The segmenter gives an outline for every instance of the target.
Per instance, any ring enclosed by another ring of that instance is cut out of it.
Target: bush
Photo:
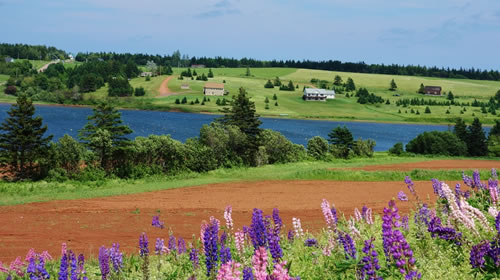
[[[419,135],[414,139],[409,142],[406,146],[406,151],[418,154],[432,154],[436,155],[459,156],[463,156],[467,155],[467,147],[465,143],[461,140],[454,134],[447,131],[443,132],[437,131],[433,131],[429,132],[425,132]]]
[[[263,86],[266,88],[274,88],[274,85],[273,84],[269,79],[266,84]]]
[[[268,129],[266,129],[261,132],[261,142],[264,147],[266,152],[268,156],[268,164],[280,163],[295,162],[301,160],[305,158],[306,154],[304,147],[301,145],[294,144],[285,137],[279,132]]]
[[[363,140],[360,138],[355,141],[354,142],[352,150],[356,156],[365,157],[372,157],[374,152],[374,148],[376,144],[374,140],[371,139]]]
[[[389,154],[396,155],[400,155],[404,153],[404,149],[403,144],[402,142],[397,142],[393,147],[388,150]]]
[[[128,79],[122,78],[112,78],[108,83],[109,88],[108,89],[108,96],[114,97],[118,96],[119,97],[128,96],[132,96],[134,90],[130,84],[129,83]]]
[[[307,148],[307,154],[318,160],[322,160],[326,159],[328,152],[329,149],[327,140],[319,136],[315,136],[308,141]]]
[[[75,176],[75,180],[83,182],[91,182],[104,181],[107,177],[108,179],[108,175],[105,170],[99,167],[95,167],[91,165],[89,165],[82,170],[82,172],[78,173],[76,177]]]
[[[8,86],[4,89],[4,93],[10,95],[17,95],[17,87],[13,85],[10,85]]]
[[[215,157],[214,151],[210,148],[204,145],[196,138],[190,138],[185,141],[184,147],[186,158],[186,167],[190,170],[196,172],[204,172],[216,169],[217,167],[217,161]]]
[[[139,87],[135,88],[135,90],[134,95],[137,96],[144,96],[145,94],[145,89],[142,87]]]
[[[77,173],[79,173],[84,162],[89,159],[87,155],[91,151],[87,151],[85,147],[80,143],[69,135],[65,134],[54,146],[56,157],[57,166],[65,170],[67,174],[70,178]]]
[[[233,165],[240,165],[242,161],[242,156],[244,152],[246,144],[246,136],[238,127],[229,125],[224,125],[215,122],[208,125],[203,125],[200,131],[200,135],[199,142],[213,150],[213,156],[216,160],[218,166],[222,166],[229,167]]]

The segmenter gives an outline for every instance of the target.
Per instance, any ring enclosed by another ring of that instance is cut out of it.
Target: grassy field
[[[215,77],[210,82],[225,82],[225,88],[230,94],[224,98],[229,99],[237,93],[239,88],[244,87],[256,105],[257,112],[262,116],[271,117],[285,117],[289,118],[363,121],[427,123],[452,123],[456,117],[462,117],[468,122],[472,121],[474,117],[479,117],[484,124],[491,124],[497,117],[490,114],[482,114],[479,107],[467,107],[465,112],[461,114],[462,107],[452,106],[431,106],[431,114],[424,114],[425,106],[411,106],[407,108],[398,107],[394,104],[398,99],[414,97],[444,101],[446,97],[424,96],[415,93],[420,84],[442,86],[444,91],[451,90],[460,102],[472,102],[475,98],[486,103],[500,88],[500,82],[401,76],[334,72],[329,71],[283,68],[252,68],[250,77],[245,76],[246,68],[218,68],[213,70]],[[216,99],[221,97],[210,97],[211,102],[206,102],[204,106],[200,104],[190,105],[196,98],[201,102],[204,96],[202,92],[205,82],[188,79],[177,80],[179,73],[186,69],[180,68],[174,68],[174,77],[169,83],[169,89],[178,94],[166,97],[154,98],[160,77],[156,77],[149,82],[145,82],[143,77],[131,80],[132,86],[144,86],[148,93],[146,97],[121,100],[120,106],[131,108],[156,109],[170,110],[174,109],[189,112],[195,112],[218,113],[221,108],[215,104]],[[303,86],[311,86],[310,80],[313,78],[331,81],[338,73],[345,81],[349,77],[353,78],[357,87],[365,87],[371,92],[390,100],[391,104],[367,105],[358,104],[355,97],[348,98],[342,94],[338,94],[336,99],[325,102],[306,102],[301,99]],[[264,85],[267,80],[279,77],[285,84],[290,80],[299,87],[294,91],[281,91],[277,88],[265,90]],[[394,92],[388,90],[390,80],[394,78],[398,86],[398,90]],[[106,96],[107,89],[103,88],[94,94],[88,95],[94,98]],[[188,98],[188,104],[176,104],[175,99]],[[208,73],[208,69],[197,69],[197,74]],[[265,102],[266,97],[270,100],[269,109],[265,109]],[[180,88],[182,84],[188,84],[190,89],[184,90]],[[275,93],[278,98],[276,107],[272,97]],[[395,92],[400,96],[392,96]],[[447,109],[451,114],[446,114]],[[415,113],[411,113],[412,108]]]
[[[357,158],[349,160],[337,160],[330,162],[323,162],[319,161],[269,165],[252,168],[242,168],[220,169],[204,173],[184,173],[173,176],[157,176],[135,180],[109,179],[92,182],[69,181],[61,182],[49,182],[45,181],[33,182],[19,182],[13,183],[0,181],[0,206],[52,200],[87,198],[137,193],[215,183],[245,181],[272,180],[327,180],[360,181],[402,181],[406,175],[410,175],[413,180],[429,180],[434,177],[443,180],[457,180],[461,175],[461,170],[440,171],[416,170],[410,172],[402,171],[357,171],[331,168],[346,168],[359,167],[367,165],[392,164],[430,160],[451,159],[444,157],[397,157],[389,156],[385,153],[375,153],[374,158]],[[481,175],[487,177],[491,170],[482,170]]]

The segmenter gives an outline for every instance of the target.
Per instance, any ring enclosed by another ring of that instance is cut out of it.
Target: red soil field
[[[109,247],[115,242],[119,242],[124,251],[130,253],[138,253],[138,238],[141,232],[147,232],[152,249],[157,236],[168,240],[168,228],[172,229],[175,236],[180,236],[190,241],[194,233],[199,238],[200,223],[213,215],[224,223],[223,212],[227,205],[232,205],[236,229],[250,224],[252,211],[255,207],[263,210],[265,215],[272,215],[272,208],[278,208],[287,230],[291,228],[291,217],[300,217],[304,230],[317,231],[325,225],[320,206],[321,201],[324,197],[347,217],[352,216],[355,207],[360,209],[365,204],[373,209],[374,213],[381,213],[388,200],[396,196],[401,189],[411,198],[405,183],[401,182],[355,182],[333,181],[268,181],[215,184],[129,195],[89,199],[57,201],[0,207],[0,261],[9,262],[18,256],[24,257],[29,248],[33,248],[38,252],[46,250],[55,257],[59,256],[61,243],[66,242],[71,249],[78,253],[84,253],[86,257],[98,255],[98,248],[102,245]],[[425,199],[434,198],[431,182],[416,181],[415,185],[420,197]],[[151,226],[152,216],[159,212],[167,228],[162,230]],[[408,213],[413,204],[411,201],[396,203],[402,212]],[[456,182],[449,182],[449,186],[454,186]]]

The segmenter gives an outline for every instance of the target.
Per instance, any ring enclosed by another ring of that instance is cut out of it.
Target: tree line
[[[68,54],[64,51],[51,46],[38,45],[16,44],[0,43],[0,58],[7,57],[18,59],[41,60],[66,59],[68,58]]]
[[[244,166],[257,166],[268,164],[293,162],[309,159],[319,159],[324,160],[336,157],[345,158],[356,156],[372,156],[375,141],[352,140],[352,135],[347,128],[337,128],[332,131],[329,144],[317,137],[311,139],[306,151],[304,146],[292,143],[280,133],[272,130],[260,128],[261,123],[255,109],[255,104],[249,98],[245,89],[241,88],[239,92],[222,111],[224,115],[212,123],[201,128],[199,136],[189,139],[184,143],[173,139],[168,135],[151,135],[147,137],[138,137],[132,140],[127,137],[133,131],[122,123],[120,112],[108,103],[100,103],[93,110],[93,114],[88,117],[88,123],[79,131],[78,140],[66,134],[57,142],[51,142],[52,136],[44,136],[48,126],[42,124],[42,117],[34,117],[35,109],[30,98],[22,94],[8,112],[9,116],[0,126],[0,163],[5,175],[11,179],[38,179],[47,178],[57,180],[73,179],[82,180],[93,180],[110,176],[125,178],[137,178],[157,174],[176,174],[180,172],[203,172],[223,167]]]

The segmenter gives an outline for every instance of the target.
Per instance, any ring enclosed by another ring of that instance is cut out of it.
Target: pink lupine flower
[[[24,264],[21,260],[21,257],[17,257],[15,260],[10,263],[9,269],[10,271],[14,271],[17,275],[21,277],[24,276]]]
[[[44,262],[48,261],[53,260],[53,257],[47,252],[49,251],[43,251],[40,255],[40,256],[44,261]]]
[[[235,232],[235,244],[237,249],[240,254],[243,252],[243,248],[245,239],[245,235],[243,231],[239,230],[240,231]]]
[[[29,262],[31,258],[36,258],[37,255],[34,249],[35,248],[31,248],[27,253],[24,261],[25,263],[29,263]]]
[[[355,226],[355,222],[352,218],[348,221],[349,227],[349,229],[352,236],[356,238],[360,238],[361,236],[359,231]]]
[[[450,208],[450,216],[454,219],[460,222],[466,227],[470,230],[477,235],[479,235],[479,233],[476,229],[474,220],[472,219],[461,211],[457,203],[457,200],[455,195],[448,185],[444,183],[441,183],[442,191],[443,194],[448,202],[448,204]]]
[[[226,225],[229,230],[232,230],[233,228],[232,210],[232,208],[230,205],[226,207],[224,214],[224,218],[226,222]]]
[[[293,226],[295,231],[295,235],[296,237],[300,237],[304,235],[301,225],[301,222],[299,218],[297,218],[293,217],[292,220]]]
[[[286,261],[283,262],[275,265],[272,275],[274,280],[288,280],[292,278],[288,275],[288,272],[286,268],[285,267],[286,265]]]
[[[64,256],[67,252],[67,245],[66,243],[62,243],[61,248],[61,255],[62,255]]]
[[[488,187],[489,187],[489,191],[493,206],[494,205],[496,205],[498,201],[498,190],[495,184],[489,184]]]
[[[493,230],[490,226],[486,218],[482,212],[476,208],[472,206],[463,198],[461,198],[461,204],[462,210],[470,214],[470,217],[473,217],[477,219],[484,229],[488,230],[489,231],[493,231]]]
[[[268,256],[267,251],[265,247],[259,247],[255,252],[254,256],[252,258],[252,263],[255,274],[255,280],[266,280],[268,275],[267,272]]]
[[[333,216],[329,202],[325,199],[324,198],[321,204],[321,207],[328,229],[330,229],[334,230],[336,227],[335,220]]]
[[[328,239],[328,243],[323,250],[323,255],[327,256],[331,256],[331,251],[335,248],[336,242],[334,238],[330,237]]]
[[[8,268],[4,267],[2,262],[0,260],[0,272],[8,273],[9,272]]]
[[[499,212],[496,207],[492,206],[490,206],[488,210],[488,212],[492,217],[496,218]]]
[[[368,208],[366,212],[365,219],[366,219],[366,223],[371,225],[375,222],[373,222],[372,209],[370,208]]]
[[[355,208],[354,211],[355,218],[356,222],[362,220],[362,216],[358,208]]]
[[[239,269],[241,266],[241,264],[233,261],[233,260],[221,265],[221,267],[218,272],[217,275],[216,279],[219,280],[238,280],[240,279],[241,271],[240,273]]]

